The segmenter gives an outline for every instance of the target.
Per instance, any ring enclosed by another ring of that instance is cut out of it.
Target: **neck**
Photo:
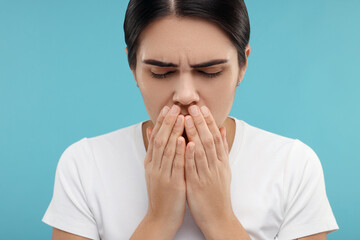
[[[229,152],[231,150],[235,135],[235,126],[236,128],[235,121],[231,118],[229,117],[228,116],[223,125],[226,129],[226,137],[228,144],[229,148]],[[148,142],[146,134],[146,130],[148,127],[152,127],[153,128],[154,126],[152,122],[153,121],[148,120],[142,124],[142,132],[143,140],[146,151],[147,151],[148,147]]]

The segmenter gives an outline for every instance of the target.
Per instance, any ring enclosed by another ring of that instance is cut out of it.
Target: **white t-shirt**
[[[229,155],[229,159],[232,172],[231,195],[233,210],[237,217],[252,239],[259,240],[277,239],[282,240],[294,239],[326,231],[336,231],[338,227],[327,198],[321,164],[315,152],[308,146],[299,140],[285,137],[254,127],[241,120],[232,117],[236,123],[235,138]],[[92,239],[112,240],[129,239],[147,212],[148,200],[144,168],[143,162],[146,154],[142,134],[142,121],[140,123],[102,135],[90,138],[84,138],[69,146],[62,155],[57,166],[53,197],[42,221],[58,229]],[[203,235],[195,223],[187,207],[184,221],[174,239],[189,240],[204,239]]]

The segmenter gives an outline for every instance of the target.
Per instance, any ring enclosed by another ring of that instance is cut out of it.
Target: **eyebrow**
[[[209,67],[215,65],[226,63],[229,61],[226,59],[215,59],[217,60],[213,60],[206,62],[202,63],[193,65],[189,65],[193,68],[202,68]],[[143,60],[142,62],[146,64],[152,65],[160,67],[177,67],[179,66],[173,63],[162,62],[157,60],[149,59],[147,60]]]

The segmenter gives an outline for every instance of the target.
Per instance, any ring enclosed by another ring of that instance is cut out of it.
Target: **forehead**
[[[193,18],[185,17],[181,18],[173,16],[167,16],[154,21],[147,26],[140,35],[138,52],[139,60],[149,58],[175,58],[183,56],[194,61],[210,58],[229,58],[236,53],[236,49],[224,31],[214,23],[198,18]]]

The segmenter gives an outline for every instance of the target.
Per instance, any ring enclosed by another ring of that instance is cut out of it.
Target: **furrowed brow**
[[[206,62],[198,64],[192,65],[190,66],[193,68],[202,68],[209,67],[215,65],[226,63],[229,61],[225,59],[216,59],[218,60],[213,60]]]
[[[178,65],[171,63],[162,62],[157,60],[149,59],[147,60],[143,60],[142,62],[146,64],[152,65],[160,67],[178,67]]]
[[[220,64],[226,63],[229,61],[226,59],[215,59],[217,60],[213,60],[206,62],[202,63],[193,65],[190,66],[193,68],[204,68]],[[149,60],[143,60],[142,62],[146,64],[152,65],[160,67],[177,67],[179,66],[173,63],[162,62],[157,60],[151,59],[147,59]]]

